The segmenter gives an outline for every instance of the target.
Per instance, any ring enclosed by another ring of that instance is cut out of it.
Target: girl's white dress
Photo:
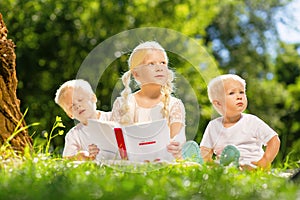
[[[163,119],[162,108],[163,110],[163,102],[160,102],[154,106],[150,108],[145,108],[138,105],[134,96],[134,94],[130,94],[128,97],[129,107],[131,108],[129,109],[131,120],[132,118],[132,123],[137,123],[153,121]],[[171,96],[170,98],[169,107],[169,118],[168,120],[170,125],[173,123],[178,122],[182,124],[183,126],[179,134],[173,138],[175,140],[183,144],[186,140],[185,131],[185,109],[184,105],[181,100],[175,97]],[[116,121],[120,123],[122,114],[121,107],[123,103],[123,98],[122,97],[118,97],[114,103],[112,111],[112,121]]]

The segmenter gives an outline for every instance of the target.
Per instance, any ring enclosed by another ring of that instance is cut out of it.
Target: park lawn
[[[33,158],[28,158],[24,160],[2,161],[0,165],[0,199],[11,200],[26,200],[39,199],[43,200],[86,199],[134,199],[138,200],[147,199],[205,199],[209,200],[218,199],[261,199],[286,199],[291,200],[296,199],[300,199],[299,190],[299,183],[290,181],[287,177],[282,176],[282,170],[278,169],[273,169],[267,172],[259,170],[253,171],[241,171],[233,167],[225,167],[206,165],[201,165],[185,162],[173,164],[157,163],[153,164],[149,163],[141,164],[117,164],[111,165],[92,162],[75,162],[63,160],[59,158],[49,158],[42,155],[38,155]]]

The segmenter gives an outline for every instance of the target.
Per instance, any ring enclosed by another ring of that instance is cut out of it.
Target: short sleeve
[[[169,112],[170,120],[170,124],[177,122],[179,122],[185,125],[185,109],[184,105],[181,100],[174,97],[171,98],[170,107],[170,114]]]
[[[252,117],[255,119],[255,124],[257,128],[256,132],[257,136],[264,145],[266,145],[269,140],[273,137],[277,135],[278,135],[271,127],[262,120],[259,118],[255,116]]]
[[[211,135],[212,131],[211,131],[213,126],[212,125],[212,121],[210,121],[207,126],[204,133],[200,143],[200,147],[213,148],[213,142],[212,138],[213,138]]]
[[[124,107],[125,101],[123,97],[118,97],[115,101],[113,105],[112,112],[112,116],[111,121],[113,121],[121,123],[125,121],[130,124],[134,122],[134,114],[136,110],[135,104],[135,100],[133,95],[131,93],[128,97],[127,101],[128,111],[124,111],[123,105]]]

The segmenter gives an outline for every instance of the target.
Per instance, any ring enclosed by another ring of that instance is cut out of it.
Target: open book
[[[157,161],[161,160],[170,161],[174,160],[173,156],[167,152],[167,146],[170,142],[170,131],[166,119],[156,121],[136,124],[128,126],[122,126],[116,123],[109,121],[88,120],[88,126],[89,130],[93,135],[93,143],[97,145],[100,149],[100,153],[96,160],[111,159],[124,159],[132,161]]]

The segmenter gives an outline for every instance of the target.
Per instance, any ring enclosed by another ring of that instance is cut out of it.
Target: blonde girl
[[[133,51],[130,56],[128,61],[129,69],[121,78],[125,88],[121,93],[121,97],[118,97],[114,103],[112,111],[112,120],[120,123],[126,125],[134,123],[152,121],[166,118],[170,128],[170,138],[173,139],[178,135],[181,140],[176,142],[172,141],[168,147],[168,151],[176,157],[179,157],[180,151],[180,143],[185,142],[185,109],[181,100],[172,96],[174,75],[172,71],[168,67],[168,58],[166,52],[159,43],[153,41],[150,41],[139,44]],[[136,82],[140,88],[139,90],[133,93],[130,86],[132,79]]]

